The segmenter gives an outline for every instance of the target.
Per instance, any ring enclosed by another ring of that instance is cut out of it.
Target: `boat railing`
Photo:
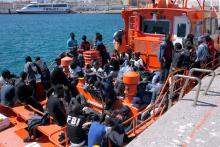
[[[154,104],[150,105],[145,109],[129,119],[122,124],[126,125],[131,124],[133,128],[127,133],[130,136],[135,136],[142,132],[143,130],[149,126],[160,116],[164,113],[167,107],[167,102],[169,93],[170,85],[170,78],[179,73],[179,74],[186,73],[186,70],[184,69],[179,69],[175,71],[171,73],[170,73],[165,83],[164,84],[162,89]],[[142,114],[144,114],[149,113],[150,115],[147,119],[143,120],[140,120]],[[174,93],[176,93],[180,92],[181,88],[181,86],[177,86],[175,87],[174,88]],[[176,85],[180,85],[183,79],[179,79],[175,81]]]
[[[178,8],[187,8],[189,7],[188,3],[189,5],[189,0],[180,0],[182,1],[175,0],[171,1],[159,0],[150,1],[146,0],[145,1],[141,0],[127,0],[128,10],[132,9],[149,8],[158,7],[162,7],[173,8],[171,7]],[[195,5],[196,3],[197,7],[203,10],[205,9],[206,2],[207,1],[203,0],[203,2],[199,1],[200,0],[195,0]]]
[[[129,131],[127,133],[129,137],[135,136],[141,133],[142,132],[161,116],[167,109],[176,103],[186,81],[185,76],[186,78],[189,74],[189,70],[185,69],[179,69],[175,71],[171,73],[170,73],[167,79],[164,84],[162,89],[154,104],[150,105],[136,115],[130,118],[124,122],[122,123],[126,126],[130,124],[133,128]],[[220,57],[214,57],[213,60],[205,64],[204,67],[215,70],[220,64]],[[187,92],[189,92],[192,88],[196,86],[196,82],[190,81],[191,82],[187,82]],[[198,79],[197,77],[191,78],[198,81],[208,73],[206,72],[202,72]],[[150,116],[148,118],[144,120],[140,120],[142,114],[146,113],[144,114],[149,113]],[[176,79],[175,76],[180,78]],[[173,91],[171,95],[171,90]],[[208,86],[207,90],[210,87]],[[182,94],[186,94],[184,89],[185,92]],[[209,71],[212,73],[214,72]],[[194,97],[196,98],[195,100],[198,98]]]
[[[173,77],[173,79],[174,81],[179,78],[182,78],[188,80],[186,81],[191,80],[196,80],[198,82],[198,86],[195,97],[193,106],[196,106],[198,99],[201,87],[201,79],[197,77],[182,75],[178,75],[180,74],[176,75]],[[172,84],[170,93],[170,97],[174,96],[173,95],[173,89],[175,84],[173,81]],[[181,92],[185,89],[183,88],[182,88]],[[188,82],[184,82],[187,83],[188,85]]]
[[[205,95],[206,95],[215,77],[215,73],[214,70],[205,69],[193,68],[189,71],[189,75],[187,76],[192,76],[195,71],[197,72],[208,73],[212,73],[212,78],[211,78],[209,83],[208,86],[205,91]],[[186,87],[188,85],[189,81],[189,79],[187,79],[181,91],[179,98],[179,100],[181,100]]]

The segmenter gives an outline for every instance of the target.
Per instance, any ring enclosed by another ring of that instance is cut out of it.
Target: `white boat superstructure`
[[[58,13],[56,14],[63,13],[70,13],[70,9],[68,5],[66,4],[62,4],[58,3],[60,4],[52,3],[37,3],[35,4],[29,4],[25,6],[19,10],[16,10],[17,13],[26,14],[53,14]]]

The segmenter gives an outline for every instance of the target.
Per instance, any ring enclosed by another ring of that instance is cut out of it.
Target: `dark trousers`
[[[173,61],[166,60],[165,62],[161,62],[161,81],[166,81],[167,77],[168,77],[171,65],[171,62]]]
[[[36,80],[32,81],[29,82],[29,83],[33,90],[33,98],[36,98]]]

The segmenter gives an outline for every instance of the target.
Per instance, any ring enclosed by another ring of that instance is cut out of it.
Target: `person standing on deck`
[[[33,62],[32,64],[32,60],[30,56],[28,56],[25,58],[25,62],[26,62],[24,66],[24,72],[28,73],[27,74],[27,77],[28,83],[32,86],[33,90],[33,96],[35,99],[36,95],[36,78],[35,74],[37,74],[37,68]]]
[[[71,48],[76,49],[78,45],[77,43],[77,40],[75,39],[75,35],[72,31],[70,34],[70,37],[67,41],[67,45],[68,49],[73,49]]]
[[[47,63],[43,61],[40,57],[36,57],[35,62],[35,64],[37,68],[38,73],[41,75],[41,81],[45,90],[48,90],[50,87],[50,72],[46,64]]]
[[[172,63],[172,59],[174,47],[172,42],[171,39],[172,36],[170,34],[165,37],[165,41],[161,44],[159,49],[158,52],[158,59],[160,63],[161,69],[161,80],[164,81],[165,81],[169,73],[171,64]]]
[[[207,60],[208,54],[209,56],[208,49],[208,45],[206,41],[205,37],[199,37],[198,40],[199,45],[197,49],[196,50],[196,55],[197,57],[195,63],[195,67],[200,68],[201,68],[202,64],[204,64]]]
[[[82,49],[84,50],[82,51],[86,51],[90,50],[90,44],[87,40],[87,38],[84,34],[82,37],[82,41],[79,48]]]

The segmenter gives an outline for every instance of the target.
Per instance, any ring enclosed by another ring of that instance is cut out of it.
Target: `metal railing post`
[[[194,99],[193,107],[194,106],[196,106],[198,100],[199,94],[201,87],[201,80],[197,77],[188,76],[182,75],[178,75],[178,74],[174,76],[174,82],[177,78],[181,78],[195,80],[198,82],[198,86],[195,98]],[[172,88],[171,95],[173,93],[173,89]]]
[[[212,73],[212,77],[208,85],[208,86],[205,91],[205,95],[207,95],[207,93],[216,75],[214,71],[213,70],[203,69],[196,68],[192,68],[189,72],[188,76],[192,76],[192,75],[195,71],[205,73]],[[182,99],[186,86],[188,85],[189,80],[188,78],[184,84],[179,97],[179,100]]]
[[[171,84],[170,91],[168,99],[168,109],[171,108],[172,104],[172,98],[175,84],[175,81],[173,77],[171,77]]]

